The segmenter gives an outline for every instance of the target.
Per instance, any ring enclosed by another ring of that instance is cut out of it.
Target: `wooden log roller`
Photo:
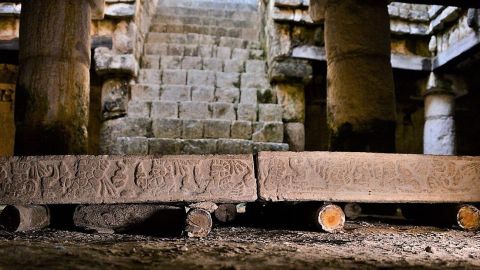
[[[33,205],[19,206],[21,205],[8,205],[3,210],[0,215],[0,223],[6,230],[14,232],[29,231],[37,230],[42,229],[49,226],[50,222],[50,214],[49,210],[47,206]]]

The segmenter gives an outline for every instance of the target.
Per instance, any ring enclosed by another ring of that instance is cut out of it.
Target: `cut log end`
[[[326,204],[319,208],[317,217],[318,219],[318,227],[327,232],[333,233],[343,229],[345,222],[345,215],[343,211],[339,206],[332,204]]]
[[[45,206],[34,205],[28,206],[23,206],[9,205],[1,212],[0,219],[0,223],[6,230],[14,232],[29,231],[37,230],[42,229],[50,225],[50,216],[49,209]]]
[[[211,230],[213,222],[212,221],[211,215],[208,211],[200,209],[191,209],[187,214],[186,221],[186,225],[185,230],[189,238],[190,237],[207,237]]]
[[[457,213],[457,222],[459,226],[465,230],[471,231],[475,231],[480,229],[480,210],[476,207],[472,205],[462,205],[459,209]]]
[[[236,205],[232,204],[222,204],[215,210],[214,214],[216,219],[221,222],[226,223],[231,222],[235,220],[237,215],[237,210]]]

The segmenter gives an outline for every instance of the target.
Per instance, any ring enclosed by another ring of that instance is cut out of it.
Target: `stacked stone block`
[[[164,1],[159,3],[157,14],[153,19],[144,47],[137,83],[131,87],[131,98],[127,106],[127,116],[114,120],[108,132],[114,135],[110,148],[110,152],[121,154],[175,154],[246,153],[263,150],[288,150],[288,144],[284,144],[284,128],[282,120],[282,110],[269,83],[264,55],[258,39],[259,29],[254,22],[260,17],[255,7],[248,1],[217,1],[213,8],[189,7],[182,1]],[[230,9],[233,2],[238,9]],[[196,2],[212,3],[204,0]]]

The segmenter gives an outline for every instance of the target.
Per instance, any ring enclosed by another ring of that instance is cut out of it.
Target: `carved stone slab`
[[[0,158],[0,204],[90,204],[113,203],[158,202],[198,202],[202,201],[225,202],[243,202],[257,200],[257,190],[252,155],[225,155],[223,156],[70,156],[48,156]]]
[[[291,152],[261,152],[258,157],[259,179],[259,198],[268,201],[328,201],[351,202],[480,202],[480,157],[457,157],[393,154],[314,152],[295,153]]]

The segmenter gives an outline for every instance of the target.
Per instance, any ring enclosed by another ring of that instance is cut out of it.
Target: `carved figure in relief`
[[[231,195],[241,195],[245,193],[245,189],[248,187],[247,182],[248,179],[251,178],[253,172],[249,166],[243,162],[236,160],[232,160],[216,159],[212,160],[210,174],[213,180],[214,186],[215,189],[219,189],[221,191],[231,191]],[[209,190],[213,187],[209,186]]]
[[[41,180],[41,194],[43,198],[54,198],[66,195],[66,188],[68,184],[74,181],[73,178],[74,175],[68,167],[64,162],[58,162],[48,163],[38,162],[37,166]]]
[[[259,173],[262,173],[262,179],[264,179],[264,181],[263,185],[267,191],[272,191],[277,189],[279,183],[283,177],[283,172],[285,171],[286,167],[285,163],[282,160],[278,159],[273,159],[268,161],[268,162],[269,163],[262,167],[265,168]],[[262,162],[266,162],[264,159]]]
[[[455,162],[435,160],[436,161],[432,161],[432,168],[429,173],[427,178],[427,182],[430,188],[436,190],[440,189],[446,192],[450,192],[467,191],[471,188],[472,183],[477,183],[480,179],[480,164],[474,163],[469,163],[462,166],[458,166]]]
[[[30,162],[24,161],[18,161],[16,162],[11,162],[11,170],[14,196],[22,197],[27,195],[34,196],[38,189],[37,184],[38,186],[38,178],[36,178],[35,171],[37,170],[32,170]]]
[[[195,173],[195,168],[198,162],[199,161],[187,160],[177,160],[153,160],[151,164],[146,169],[143,163],[136,164],[135,173],[135,177],[134,182],[136,186],[140,188],[143,192],[147,192],[155,195],[167,193],[167,194],[181,191],[190,192],[194,191],[199,192],[202,188],[203,182],[196,179]]]
[[[111,187],[104,187],[105,173],[110,164],[109,161],[105,160],[81,159],[76,162],[76,180],[70,183],[66,186],[67,193],[71,194],[75,197],[96,196],[102,196]]]
[[[396,162],[397,174],[398,174],[397,181],[396,185],[395,185],[397,192],[413,193],[422,192],[422,186],[418,179],[418,175],[414,168],[415,168],[415,164],[412,164],[408,161],[403,160]]]

